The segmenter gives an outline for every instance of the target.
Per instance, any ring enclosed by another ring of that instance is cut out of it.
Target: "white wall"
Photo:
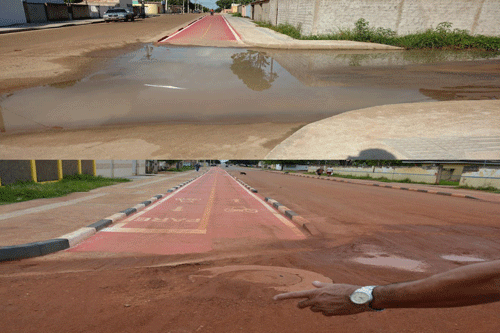
[[[500,189],[500,169],[488,169],[484,168],[479,170],[475,172],[466,172],[462,174],[460,181],[460,186],[481,187],[495,187],[496,189]]]
[[[406,167],[333,167],[333,174],[347,175],[359,177],[364,177],[368,176],[372,178],[386,178],[390,180],[402,180],[409,179],[414,182],[422,182],[432,184],[436,183],[437,172],[437,168]],[[309,167],[309,172],[315,172],[320,166]],[[323,172],[327,172],[325,168]],[[324,166],[320,167],[324,169]]]
[[[120,177],[127,177],[132,176],[136,174],[146,174],[145,166],[146,166],[145,160],[96,160],[96,176],[111,177],[117,178]]]
[[[314,34],[325,34],[338,31],[338,28],[346,28],[353,29],[355,22],[362,17],[369,22],[371,27],[378,27],[389,28],[400,34],[406,34],[435,27],[442,22],[451,22],[454,28],[469,30],[472,34],[481,34],[495,36],[500,35],[500,0],[494,0],[270,0],[272,4],[277,1],[278,11],[278,24],[289,23],[295,26],[301,25],[303,34],[307,35]],[[270,13],[271,16],[276,14]]]
[[[27,23],[26,19],[23,5],[21,0],[0,0],[0,26],[6,26],[16,24],[20,24]]]

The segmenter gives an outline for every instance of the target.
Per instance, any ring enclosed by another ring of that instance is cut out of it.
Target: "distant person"
[[[200,164],[198,163],[196,163],[195,166],[195,170],[198,172],[200,168]]]
[[[318,289],[285,293],[274,296],[274,300],[297,299],[304,299],[297,304],[300,309],[309,308],[314,312],[320,312],[325,316],[348,315],[369,311],[380,311],[387,308],[439,308],[467,306],[500,301],[500,260],[487,262],[473,264],[451,270],[419,280],[379,286],[361,286],[346,284],[333,284],[314,281],[313,285]]]
[[[327,175],[329,176],[333,174],[333,168],[332,167],[328,167],[326,171]]]
[[[316,170],[316,174],[319,176],[322,175],[322,174],[324,170],[321,168],[320,168]]]
[[[211,9],[210,13],[213,17],[214,13],[214,11],[215,10]]]

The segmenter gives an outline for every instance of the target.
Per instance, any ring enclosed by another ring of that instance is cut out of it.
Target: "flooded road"
[[[261,51],[232,48],[147,46],[113,60],[108,67],[81,80],[28,89],[0,97],[0,130],[7,132],[68,128],[88,128],[107,125],[156,124],[198,124],[202,125],[274,123],[308,123],[348,111],[378,105],[432,101],[446,99],[487,99],[500,97],[498,59],[478,61],[471,60],[484,59],[484,55],[471,53],[393,52],[352,53],[325,51]],[[476,93],[463,96],[459,92],[471,90]],[[450,90],[459,90],[450,97]],[[461,90],[453,87],[467,87]]]

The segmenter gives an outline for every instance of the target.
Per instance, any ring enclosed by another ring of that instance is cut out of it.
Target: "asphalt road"
[[[213,216],[206,225],[207,235],[213,231],[212,250],[193,251],[193,243],[203,247],[205,241],[199,239],[194,243],[186,238],[178,238],[177,249],[182,249],[183,242],[188,253],[158,254],[145,253],[69,251],[38,258],[0,264],[0,310],[3,314],[2,332],[47,332],[59,329],[66,331],[123,332],[307,332],[494,332],[498,327],[500,304],[496,303],[463,308],[387,310],[383,312],[332,318],[297,309],[294,301],[274,302],[272,296],[282,291],[311,288],[310,281],[317,280],[364,285],[381,284],[418,279],[462,265],[497,258],[500,250],[498,220],[500,205],[476,200],[294,177],[245,168],[221,167],[193,182],[172,198],[197,199],[199,207],[192,206],[193,219],[202,218],[184,229],[204,230],[203,215],[211,207]],[[269,196],[301,214],[317,226],[324,236],[306,238],[282,237],[289,229],[259,213],[255,219],[249,209],[261,210],[261,204],[226,174],[226,170],[258,190],[258,198]],[[142,215],[143,221],[135,218],[119,228],[136,227],[158,229],[164,221],[143,220],[147,218],[171,218],[190,205],[168,199]],[[162,247],[153,236],[141,247]],[[137,245],[136,240],[121,240],[121,245],[132,249]],[[178,214],[175,223],[186,223],[192,216],[186,213],[185,217]],[[92,239],[87,244],[88,250],[103,243]],[[163,248],[173,247],[173,240],[165,238]],[[244,206],[246,213],[238,217],[238,205]],[[269,226],[274,223],[274,233],[269,233]],[[255,237],[263,232],[267,235],[262,239]]]

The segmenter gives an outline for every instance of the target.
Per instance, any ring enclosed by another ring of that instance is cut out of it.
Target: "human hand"
[[[315,280],[312,284],[318,289],[316,289],[285,293],[276,295],[272,298],[275,300],[279,300],[299,298],[308,298],[298,303],[298,307],[302,309],[309,307],[312,312],[322,312],[322,314],[326,316],[349,315],[369,311],[369,307],[365,305],[360,305],[354,304],[350,299],[350,295],[357,289],[361,287],[359,286],[344,284],[337,284],[323,283]]]

